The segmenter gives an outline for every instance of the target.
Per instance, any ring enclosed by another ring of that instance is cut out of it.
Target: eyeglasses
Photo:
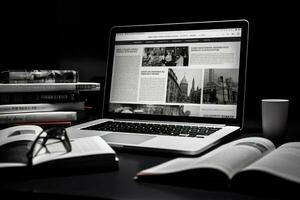
[[[29,160],[29,165],[32,165],[32,161],[34,157],[35,157],[40,153],[42,149],[46,149],[45,150],[46,153],[50,153],[52,152],[50,147],[56,147],[55,150],[60,149],[61,151],[61,148],[57,148],[58,146],[62,146],[65,153],[70,152],[72,149],[71,144],[66,131],[64,128],[51,128],[46,130],[45,130],[40,133],[39,134],[32,144],[31,148],[27,154],[28,162]]]

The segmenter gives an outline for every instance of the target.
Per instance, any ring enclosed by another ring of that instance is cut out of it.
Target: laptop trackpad
[[[112,133],[108,134],[101,137],[107,142],[112,143],[131,144],[139,144],[146,141],[151,139],[157,136],[141,135],[126,134],[120,133]]]

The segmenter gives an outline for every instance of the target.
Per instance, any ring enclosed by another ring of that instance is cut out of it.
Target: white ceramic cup
[[[262,99],[262,123],[263,137],[267,138],[274,142],[280,142],[283,138],[287,130],[288,118],[288,110],[289,100],[287,99]]]

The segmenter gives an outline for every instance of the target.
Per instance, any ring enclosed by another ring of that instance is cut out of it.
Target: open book
[[[294,142],[283,144],[276,149],[273,143],[268,139],[257,137],[249,137],[231,142],[220,147],[200,157],[192,158],[177,158],[154,167],[141,171],[136,175],[135,179],[140,180],[191,186],[198,187],[228,187],[244,189],[255,188],[259,188],[264,189],[268,187],[271,189],[286,187],[300,188],[300,142]]]
[[[32,125],[25,125],[21,126],[16,126],[0,130],[0,173],[12,170],[15,172],[26,169],[27,171],[31,171],[35,173],[38,169],[43,169],[45,172],[45,168],[56,172],[63,170],[64,173],[74,170],[78,171],[80,169],[85,170],[98,169],[116,169],[118,166],[118,160],[114,151],[102,138],[97,136],[72,139],[70,141],[71,147],[71,151],[67,152],[63,149],[63,145],[59,144],[59,142],[54,142],[47,144],[47,149],[43,147],[36,156],[29,160],[28,153],[32,146],[33,142],[42,131],[43,131],[41,127]]]

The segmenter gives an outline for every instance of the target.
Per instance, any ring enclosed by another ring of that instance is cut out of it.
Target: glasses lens
[[[34,157],[38,155],[38,154],[46,151],[47,150],[43,148],[44,146],[44,138],[38,138],[34,144],[32,151],[33,158]]]
[[[67,152],[66,148],[64,146],[63,141],[62,141],[58,139],[50,139],[52,138],[48,139],[45,145],[45,147],[47,151],[47,153],[63,153]]]

